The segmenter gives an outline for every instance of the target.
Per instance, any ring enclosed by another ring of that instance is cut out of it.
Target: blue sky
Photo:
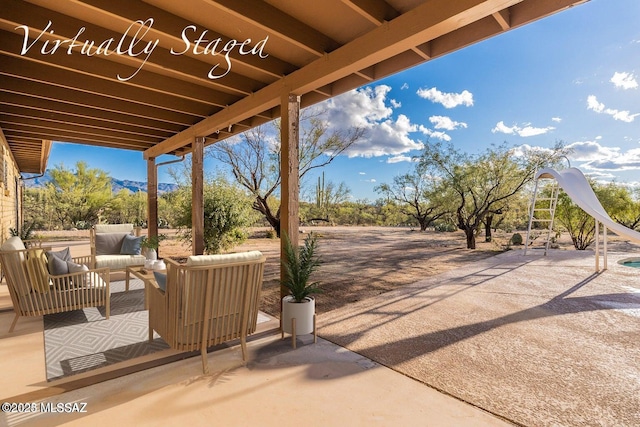
[[[552,147],[559,139],[573,149],[572,165],[601,180],[613,180],[640,187],[640,2],[636,0],[592,0],[587,3],[461,50],[330,100],[325,104],[332,126],[360,125],[368,129],[367,137],[324,169],[327,181],[344,182],[351,190],[353,198],[374,200],[379,197],[373,187],[409,170],[411,156],[419,154],[425,140],[450,142],[457,148],[474,154],[491,145],[506,142],[511,146]],[[49,168],[61,163],[70,168],[81,158],[91,166],[105,170],[117,179],[146,180],[146,164],[141,153],[69,144],[54,143],[49,160]],[[159,172],[159,182],[172,182],[163,166]],[[217,166],[209,161],[205,165],[211,173]],[[315,181],[311,176],[306,182],[312,187]],[[303,195],[311,196],[311,191],[303,188]]]

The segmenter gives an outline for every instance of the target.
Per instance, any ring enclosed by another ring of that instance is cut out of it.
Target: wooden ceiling
[[[281,97],[290,93],[300,95],[303,108],[580,3],[586,0],[260,0],[2,0],[0,15],[0,128],[22,172],[44,173],[52,140],[143,151],[145,158],[188,152],[195,137],[206,137],[208,145],[280,116]]]

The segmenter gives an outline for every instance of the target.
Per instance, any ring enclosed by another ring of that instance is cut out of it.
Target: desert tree
[[[570,236],[574,247],[578,250],[586,250],[595,240],[595,220],[570,199],[562,190],[559,194],[555,217],[560,224],[566,229]],[[628,188],[616,183],[600,183],[591,178],[588,178],[590,185],[601,204],[610,217],[618,222],[633,210],[631,194]],[[622,224],[628,227],[633,224]]]
[[[423,162],[415,164],[410,172],[396,176],[391,184],[384,183],[377,186],[373,189],[389,200],[393,200],[399,204],[402,213],[416,220],[420,227],[420,231],[424,231],[436,221],[450,212],[450,206],[447,188],[443,184],[442,179],[432,173],[433,165]]]
[[[471,155],[458,151],[451,145],[443,145],[439,143],[427,143],[418,163],[424,167],[431,167],[442,179],[445,186],[455,194],[455,203],[454,215],[457,227],[465,232],[467,248],[476,249],[476,238],[481,226],[489,216],[498,215],[508,208],[512,198],[532,181],[536,170],[559,161],[566,151],[560,142],[552,150],[526,150],[511,148],[504,144],[490,147],[478,155]]]
[[[614,182],[607,184],[607,196],[606,200],[602,202],[605,207],[615,221],[628,228],[635,230],[640,230],[640,188],[636,188],[632,189],[625,185]]]
[[[329,216],[335,213],[336,208],[341,204],[349,200],[351,193],[350,188],[343,182],[337,184],[332,181],[325,182],[325,174],[323,170],[322,175],[318,177],[317,183],[315,187],[313,196],[314,200],[314,204],[309,211],[309,216],[308,221],[321,220],[330,222]]]
[[[96,168],[89,168],[86,162],[76,162],[75,170],[65,168],[62,164],[56,166],[50,171],[51,181],[46,184],[46,196],[55,217],[61,226],[65,228],[71,227],[87,228],[97,222],[101,214],[107,211],[110,205],[112,195],[111,184],[111,179],[107,172]]]
[[[215,159],[230,168],[236,181],[250,192],[254,198],[253,209],[259,212],[280,236],[280,204],[278,199],[281,180],[280,160],[281,148],[279,127],[281,123],[278,120],[259,126],[240,134],[238,138],[213,144],[207,150],[207,156]],[[323,111],[316,109],[307,109],[302,111],[300,123],[299,160],[299,178],[301,182],[309,171],[326,166],[364,135],[364,129],[357,127],[346,129],[331,129]]]

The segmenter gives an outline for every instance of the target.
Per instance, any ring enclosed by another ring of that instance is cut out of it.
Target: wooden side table
[[[132,274],[135,278],[142,280],[145,286],[145,310],[148,310],[148,304],[149,280],[155,279],[154,278],[153,270],[149,269],[139,266],[129,266],[126,268],[125,281],[125,291],[129,291],[130,278]]]

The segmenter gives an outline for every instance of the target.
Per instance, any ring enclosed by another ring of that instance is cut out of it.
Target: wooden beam
[[[265,2],[261,0],[214,0],[212,4],[244,21],[250,22],[257,27],[283,38],[295,45],[317,56],[321,56],[326,52],[330,52],[340,45],[322,33]]]
[[[46,167],[50,153],[50,152],[52,145],[52,141],[50,140],[42,140],[42,145],[40,155],[40,162],[39,173],[43,173],[46,171]]]
[[[285,92],[281,99],[282,106],[281,129],[281,196],[280,216],[281,258],[283,258],[285,241],[282,237],[286,234],[294,247],[298,246],[299,240],[298,236],[299,232],[299,131],[300,97]],[[281,286],[281,299],[288,294],[287,288]],[[285,269],[281,265],[281,280],[286,276]]]
[[[192,228],[192,249],[194,255],[200,255],[204,253],[204,175],[203,169],[204,151],[205,137],[196,137],[192,144]]]
[[[154,158],[152,158],[147,160],[147,221],[148,237],[157,236],[158,234],[158,202],[157,198],[158,194],[157,169]]]
[[[345,4],[372,23],[378,25],[386,21],[389,21],[397,17],[399,14],[393,7],[383,0],[342,0]]]
[[[497,12],[492,15],[498,23],[504,32],[510,28],[510,14],[508,9],[507,9]]]

